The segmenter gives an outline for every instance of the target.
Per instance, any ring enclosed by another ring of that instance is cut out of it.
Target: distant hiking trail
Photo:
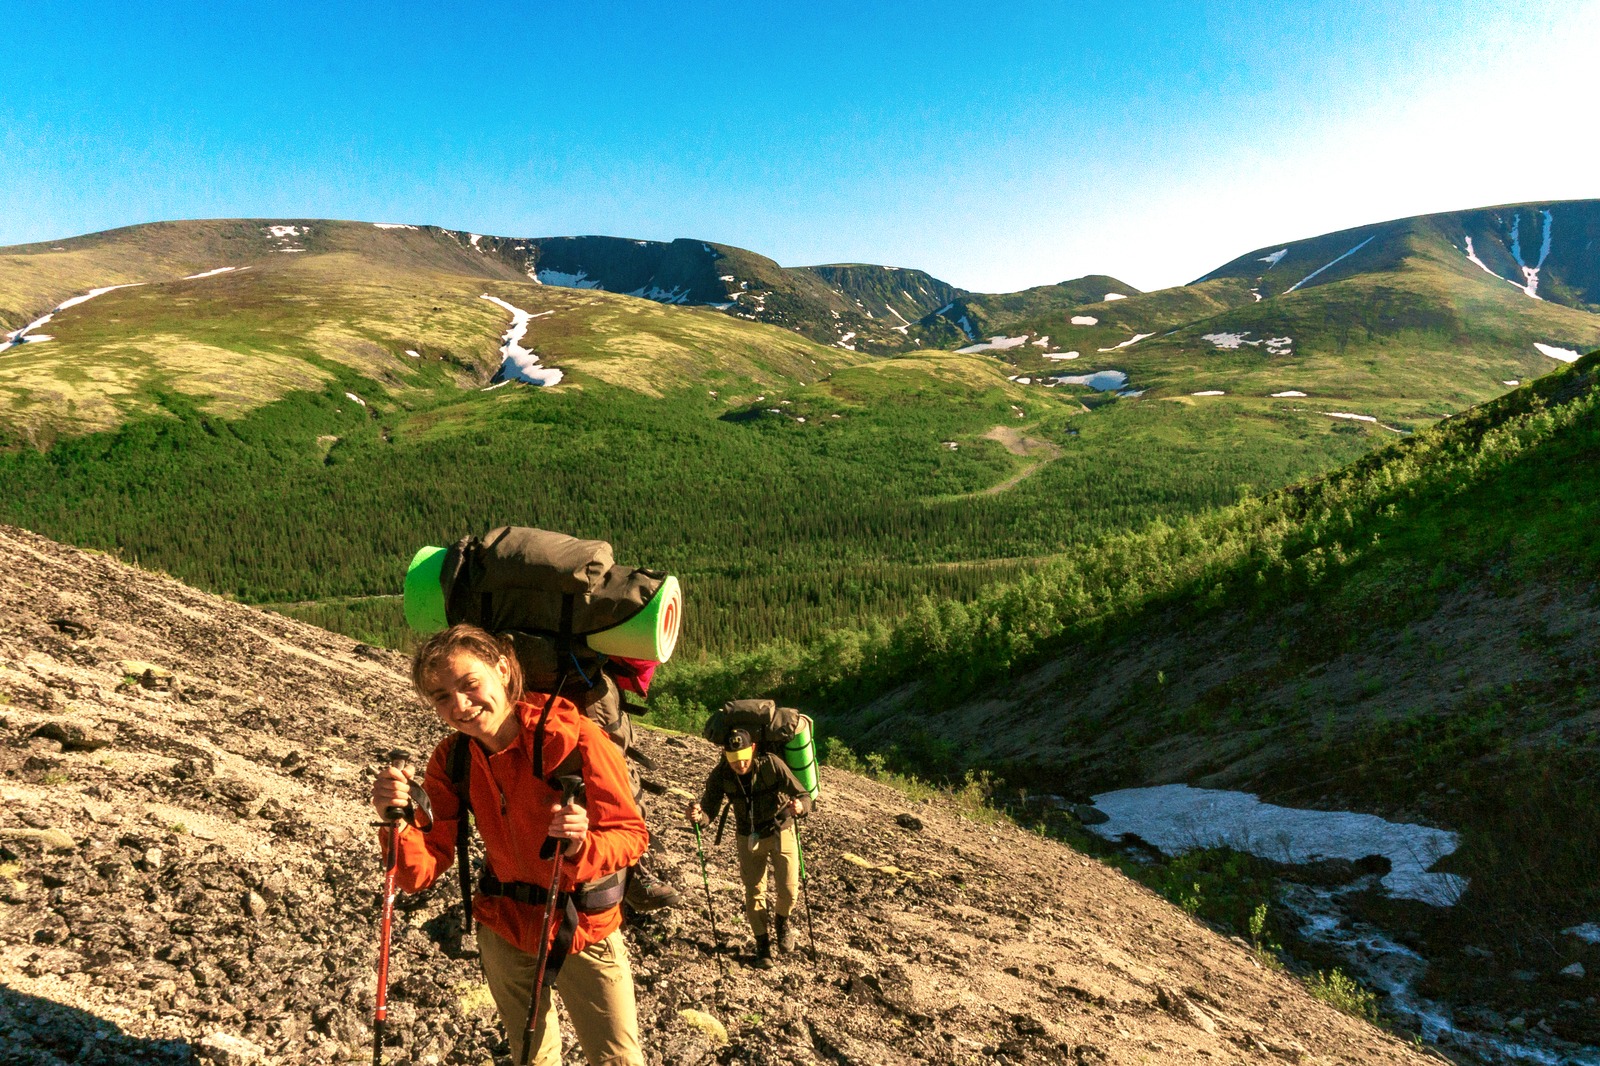
[[[999,484],[968,496],[995,495],[1011,488],[1030,476],[1047,463],[1059,457],[1061,453],[1058,445],[1039,439],[1025,436],[1022,430],[1012,426],[998,425],[983,433],[982,439],[999,441],[1013,455],[1022,456],[1045,455],[1043,459],[1025,468],[1011,478]]]

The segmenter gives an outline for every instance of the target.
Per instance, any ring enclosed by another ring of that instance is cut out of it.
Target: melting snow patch
[[[1245,341],[1248,332],[1234,333],[1219,332],[1203,335],[1200,339],[1208,342],[1220,349],[1233,350],[1238,349]]]
[[[640,297],[654,301],[672,304],[681,304],[686,302],[689,291],[687,287],[665,290],[657,286],[651,286],[648,290],[642,287],[626,294],[633,297]]]
[[[1127,377],[1125,372],[1108,370],[1083,375],[1067,376],[1057,376],[1054,380],[1061,384],[1087,386],[1102,392],[1119,389],[1126,385]]]
[[[83,303],[105,293],[127,287],[137,287],[146,283],[127,283],[127,284],[108,286],[94,289],[85,294],[67,299],[58,305],[49,313],[18,329],[5,334],[5,345],[0,345],[0,349],[21,344],[54,340],[53,335],[28,335],[34,330],[50,322],[55,314]]]
[[[275,238],[281,239],[287,237],[300,236],[300,228],[296,226],[271,226],[267,228],[269,233]]]
[[[1048,347],[1050,337],[1047,335],[1037,339],[1032,342],[1033,346]]]
[[[1131,338],[1109,348],[1096,349],[1101,352],[1109,352],[1128,347],[1142,340],[1155,335],[1152,333],[1147,333],[1143,334],[1136,334]]]
[[[1190,395],[1194,396],[1218,396],[1225,395],[1224,390],[1208,390],[1206,391],[1195,392]]]
[[[1452,906],[1466,888],[1466,879],[1451,874],[1426,872],[1429,866],[1458,847],[1458,834],[1413,824],[1393,823],[1372,815],[1295,809],[1267,804],[1247,793],[1193,788],[1182,784],[1114,791],[1093,797],[1095,807],[1110,817],[1108,822],[1088,828],[1111,841],[1131,832],[1170,855],[1198,848],[1226,846],[1277,861],[1302,864],[1325,858],[1359,859],[1380,854],[1390,859],[1391,871],[1380,880],[1394,897],[1414,899],[1437,906]]]
[[[564,373],[558,369],[540,367],[538,355],[520,346],[520,341],[526,333],[531,319],[535,316],[500,299],[485,294],[480,297],[496,304],[512,314],[514,322],[504,335],[502,344],[503,362],[496,375],[507,380],[521,380],[541,386],[558,384],[562,379]]]
[[[1080,353],[1074,351],[1065,353],[1049,354],[1044,355],[1043,358],[1056,361],[1079,359]]]
[[[1376,417],[1352,413],[1338,412],[1322,412],[1325,416],[1342,419],[1355,420],[1371,423],[1377,423]]]
[[[1257,261],[1266,262],[1269,270],[1279,262],[1287,253],[1288,249],[1286,247],[1261,258]]]
[[[538,270],[536,279],[542,284],[560,287],[566,287],[586,289],[603,289],[602,282],[589,278],[586,271],[581,270],[574,274],[551,270]]]
[[[1286,294],[1294,291],[1326,270],[1358,251],[1376,237],[1375,233],[1350,250],[1309,274],[1285,291]]]
[[[1469,260],[1477,265],[1485,272],[1501,280],[1510,280],[1501,278],[1498,274],[1486,265],[1475,253],[1471,236],[1464,235],[1464,240],[1466,248],[1466,255]]]
[[[402,229],[417,230],[418,226],[407,224],[379,223],[372,224],[377,228],[388,230],[389,229]],[[275,236],[279,235],[277,231],[280,229],[287,229],[292,233],[295,227],[272,227]]]
[[[1567,928],[1562,930],[1563,933],[1596,944],[1600,944],[1600,923],[1591,922],[1581,925]]]
[[[1024,336],[1016,337],[994,336],[986,342],[957,349],[958,354],[968,354],[988,350],[1004,350],[1018,347],[1027,343],[1028,338]]]
[[[1115,300],[1119,300],[1128,298],[1124,294],[1116,293],[1106,293],[1103,298],[1107,302]]]
[[[347,398],[355,402],[364,407],[367,406],[366,402],[356,394],[347,391],[345,394]]]
[[[1023,385],[1028,385],[1032,383],[1031,377],[1020,377],[1016,379],[1018,384]]]
[[[1306,397],[1306,393],[1296,390],[1290,390],[1271,394],[1275,398],[1290,398],[1294,397],[1301,398]]]
[[[1543,354],[1549,357],[1565,363],[1572,363],[1582,356],[1578,352],[1541,343],[1535,342],[1534,347]]]
[[[405,350],[404,354],[411,357],[420,359],[422,357],[420,353],[414,350]]]
[[[1288,337],[1267,338],[1263,344],[1269,355],[1285,355],[1291,353],[1292,338]]]
[[[181,280],[196,280],[214,276],[239,269],[238,267],[228,266],[215,269],[194,275],[186,276]]]
[[[1071,325],[1082,326],[1094,326],[1098,324],[1099,319],[1094,316],[1088,316],[1081,315],[1070,318]]]
[[[481,238],[480,234],[472,233],[474,234],[469,234],[469,242],[473,247],[477,247]]]
[[[1512,379],[1510,380],[1503,380],[1502,383],[1507,386],[1516,387],[1520,385],[1520,379]]]

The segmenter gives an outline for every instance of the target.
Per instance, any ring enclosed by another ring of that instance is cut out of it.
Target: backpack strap
[[[464,734],[457,733],[448,761],[450,781],[458,799],[456,855],[464,913],[464,935],[471,935],[473,928],[472,894],[470,869],[471,813],[470,784],[471,767],[470,738]]]

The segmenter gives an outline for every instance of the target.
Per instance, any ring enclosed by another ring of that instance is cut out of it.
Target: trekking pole
[[[387,1011],[386,1004],[393,910],[395,897],[399,847],[398,840],[406,815],[406,808],[389,806],[384,813],[384,821],[375,824],[390,830],[389,839],[384,851],[384,884],[381,900],[380,954],[376,990],[376,1004],[373,1025],[373,1065],[380,1066],[386,1029]],[[409,762],[409,753],[398,750],[389,752],[389,765],[404,772]]]
[[[797,825],[795,829],[795,839],[797,855],[799,862],[799,877],[803,901],[805,908],[813,963],[816,965],[819,959],[819,954],[815,943],[814,930],[807,886],[808,881],[803,851]]]
[[[720,951],[720,935],[716,927],[713,900],[710,888],[702,842],[699,822],[697,818],[693,823],[701,869],[708,900],[708,912],[713,934],[713,953],[717,958],[720,969],[726,974],[726,966]]]
[[[536,1036],[543,1036],[537,1032],[537,1027],[543,1016],[541,1008],[555,911],[561,894],[560,887],[566,841],[547,836],[545,847],[553,846],[553,866],[536,963],[536,978],[523,1035],[524,1039],[520,1057],[520,1066],[528,1066]],[[582,778],[577,776],[564,776],[560,778],[562,786],[562,807],[568,806],[575,800],[583,786]]]

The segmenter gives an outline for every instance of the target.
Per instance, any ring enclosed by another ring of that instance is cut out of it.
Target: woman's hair
[[[457,653],[465,653],[493,669],[503,656],[509,664],[508,697],[514,703],[522,698],[524,685],[523,673],[513,647],[509,641],[503,641],[480,627],[469,624],[458,624],[431,637],[415,649],[412,657],[411,678],[414,688],[423,698],[427,698],[426,684],[431,674]]]

